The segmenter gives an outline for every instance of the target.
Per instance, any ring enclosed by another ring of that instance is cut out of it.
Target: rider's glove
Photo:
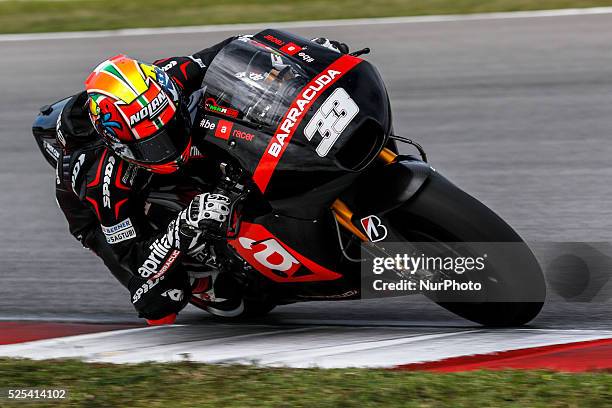
[[[213,194],[209,193],[204,193],[195,197],[186,209],[179,214],[177,221],[181,238],[181,249],[190,254],[200,251],[205,244],[207,240],[225,238],[226,234],[230,211],[231,201],[227,196],[217,193]]]
[[[326,38],[320,37],[322,38],[315,38],[311,40],[311,41],[323,46],[334,51],[344,54],[349,54],[349,46],[344,43],[334,40],[330,40]]]

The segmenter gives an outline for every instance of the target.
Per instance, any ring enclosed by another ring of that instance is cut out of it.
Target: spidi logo
[[[82,166],[85,160],[85,154],[81,154],[78,158],[74,165],[71,177],[71,182],[73,190],[74,191],[75,191],[76,185],[76,181]]]
[[[105,168],[103,183],[103,203],[104,207],[109,208],[111,207],[110,194],[110,184],[113,170],[115,162],[115,158],[111,155],[108,160],[107,164]]]
[[[173,67],[177,65],[177,61],[173,60],[174,61],[171,61],[167,64],[165,65],[161,68],[163,71],[167,71]]]
[[[132,303],[135,304],[141,299],[142,295],[146,293],[151,289],[155,287],[161,281],[165,279],[165,276],[163,276],[159,278],[150,279],[148,280],[139,287],[134,294],[132,298]]]

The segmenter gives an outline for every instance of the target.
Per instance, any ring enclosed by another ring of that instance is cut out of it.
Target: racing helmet
[[[191,147],[191,121],[187,102],[180,89],[166,73],[158,67],[132,59],[124,55],[118,55],[99,64],[86,80],[85,85],[88,96],[88,113],[95,129],[109,147],[121,158],[155,173],[168,174],[177,171],[181,165],[189,159]]]

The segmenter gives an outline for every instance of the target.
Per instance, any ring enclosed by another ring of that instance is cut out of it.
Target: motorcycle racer
[[[197,104],[206,69],[220,50],[238,37],[231,37],[221,43],[188,56],[166,58],[149,64],[119,54],[98,65],[85,82],[85,91],[74,96],[63,109],[57,122],[57,140],[64,149],[56,168],[56,198],[69,224],[70,232],[85,246],[98,255],[116,278],[130,291],[132,302],[139,315],[151,324],[173,323],[178,313],[194,297],[210,311],[226,316],[239,315],[243,310],[243,301],[223,274],[206,274],[192,282],[188,274],[189,268],[205,254],[208,243],[224,238],[234,198],[215,182],[221,177],[214,161],[198,150],[191,138],[192,107]],[[208,181],[209,189],[191,198],[191,203],[161,229],[150,222],[146,200],[147,190],[169,179],[187,180],[192,176]],[[321,45],[348,52],[346,45],[325,39],[314,39]]]

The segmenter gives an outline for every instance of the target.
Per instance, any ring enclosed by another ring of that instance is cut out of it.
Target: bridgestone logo
[[[160,92],[150,103],[135,114],[131,115],[129,119],[131,127],[138,123],[146,119],[152,119],[156,117],[168,106],[169,102],[164,92]]]

